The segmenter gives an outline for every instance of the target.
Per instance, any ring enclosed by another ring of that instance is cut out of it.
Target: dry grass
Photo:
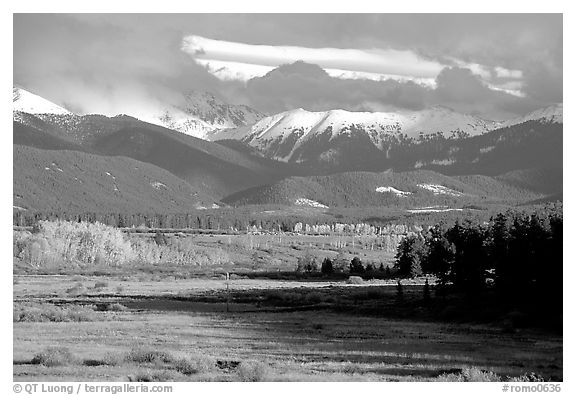
[[[437,323],[321,311],[224,313],[223,309],[204,312],[194,303],[185,301],[169,304],[153,299],[168,292],[199,296],[226,287],[221,280],[186,280],[136,283],[109,278],[109,288],[125,283],[127,295],[139,295],[138,311],[91,312],[108,318],[89,322],[71,320],[66,322],[23,320],[14,322],[14,361],[28,361],[36,357],[37,365],[26,363],[14,365],[14,380],[103,381],[114,379],[181,381],[279,381],[389,381],[453,381],[528,380],[562,378],[562,336],[523,330],[512,334],[494,327]],[[234,287],[253,290],[280,287],[274,291],[280,302],[297,297],[297,303],[307,304],[327,297],[320,290],[331,284],[277,282],[266,280],[235,280]],[[30,297],[50,299],[78,280],[71,277],[21,277],[14,291],[19,298]],[[365,300],[381,299],[394,294],[394,286],[385,292],[366,284],[359,286],[332,287],[330,292],[343,292]],[[56,343],[69,350],[69,354],[37,353]],[[216,365],[221,362],[240,362],[237,366],[224,369]],[[108,304],[119,303],[118,299],[110,298]],[[106,297],[93,293],[103,303]],[[83,283],[96,280],[85,276]],[[134,343],[141,346],[130,349]]]
[[[269,367],[263,363],[259,362],[251,361],[241,362],[237,370],[237,374],[240,381],[247,382],[254,382],[269,381],[270,371]]]
[[[125,305],[118,303],[111,303],[106,306],[106,311],[119,312],[127,311],[128,309]]]
[[[105,319],[104,317],[98,315],[95,311],[94,306],[58,306],[46,303],[39,303],[30,302],[26,303],[14,303],[13,308],[13,322],[76,322],[95,321]]]

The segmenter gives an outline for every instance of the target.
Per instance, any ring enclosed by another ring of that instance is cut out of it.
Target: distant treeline
[[[248,227],[255,226],[266,230],[278,229],[289,231],[298,221],[288,218],[254,219],[242,212],[230,213],[226,211],[208,210],[194,210],[189,213],[178,214],[168,213],[145,213],[141,214],[119,213],[97,213],[91,212],[81,213],[53,212],[47,213],[43,212],[27,213],[20,211],[13,213],[13,226],[33,226],[43,220],[61,220],[77,222],[101,223],[110,226],[121,228],[142,227],[152,229],[179,229],[244,230]]]
[[[120,228],[143,227],[151,229],[199,229],[229,231],[245,231],[249,228],[255,228],[260,230],[290,232],[301,226],[305,230],[307,224],[312,232],[322,226],[334,227],[338,224],[366,224],[379,227],[395,224],[403,224],[409,227],[416,226],[428,226],[442,221],[450,224],[460,217],[474,221],[486,221],[495,213],[503,210],[503,206],[471,207],[465,211],[411,214],[394,207],[384,207],[348,208],[301,212],[292,212],[288,206],[270,205],[259,205],[242,207],[199,210],[191,210],[186,213],[145,213],[47,212],[14,210],[13,215],[13,226],[33,226],[43,220],[63,220],[77,222],[99,223]]]

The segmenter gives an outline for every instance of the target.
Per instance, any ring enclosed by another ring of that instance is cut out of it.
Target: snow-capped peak
[[[469,115],[458,113],[445,107],[435,107],[419,111],[375,112],[352,112],[338,109],[321,112],[311,112],[299,108],[264,118],[250,127],[233,130],[221,130],[209,136],[211,140],[239,139],[277,159],[287,161],[294,160],[293,153],[309,140],[321,136],[329,141],[341,135],[365,134],[377,148],[382,149],[383,145],[391,136],[417,138],[421,135],[441,134],[446,137],[465,135],[478,135],[494,129],[498,125],[494,122],[488,121]]]
[[[13,87],[13,111],[19,111],[34,114],[72,114],[71,112],[60,106],[54,103],[28,91],[18,87]]]
[[[556,123],[563,124],[563,103],[559,103],[554,105],[553,105],[536,110],[524,116],[516,118],[503,122],[500,127],[507,127],[523,123],[529,121],[537,121],[543,123]]]
[[[235,128],[253,124],[262,118],[263,114],[245,105],[236,105],[228,104],[208,92],[191,92],[184,95],[180,103],[176,105],[171,105],[160,109],[154,114],[139,117],[148,122],[160,125],[187,134],[201,138],[207,138],[208,135],[218,130],[223,129]]]

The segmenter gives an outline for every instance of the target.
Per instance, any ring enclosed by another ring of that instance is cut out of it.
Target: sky
[[[209,91],[226,102],[248,105],[268,114],[299,108],[315,111],[342,109],[353,111],[372,111],[415,110],[440,105],[488,119],[508,119],[563,100],[562,83],[562,14],[14,14],[14,83],[79,113],[129,114],[134,115],[156,111],[163,107],[183,104],[185,94],[192,91]]]

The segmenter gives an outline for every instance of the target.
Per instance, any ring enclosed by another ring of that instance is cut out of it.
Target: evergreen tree
[[[397,270],[400,276],[405,277],[414,277],[422,274],[421,262],[425,254],[425,245],[423,239],[417,236],[407,236],[400,242],[396,256],[396,262],[394,266]]]
[[[321,272],[326,275],[329,275],[334,273],[334,270],[332,260],[329,258],[325,258],[322,262],[321,268]]]
[[[426,242],[426,253],[422,260],[422,266],[423,272],[436,275],[439,279],[441,283],[445,283],[449,281],[454,255],[454,250],[453,246],[446,237],[442,223],[430,229]]]
[[[391,278],[392,276],[392,274],[389,266],[386,266],[385,272],[386,278]]]
[[[350,265],[350,273],[359,274],[366,272],[361,261],[359,257],[355,257],[351,260]]]

